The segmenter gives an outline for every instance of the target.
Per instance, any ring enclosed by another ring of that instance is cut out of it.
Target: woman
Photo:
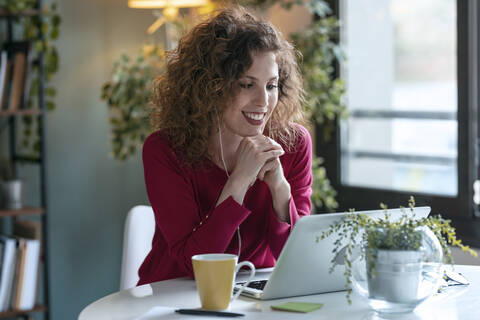
[[[148,196],[155,214],[156,227],[151,250],[139,270],[140,284],[184,276],[193,276],[191,256],[196,254],[224,252],[238,254],[240,260],[250,260],[257,268],[273,266],[295,222],[300,216],[309,215],[312,178],[311,169],[311,141],[308,133],[298,122],[303,119],[302,102],[303,93],[294,49],[271,24],[258,20],[241,8],[224,9],[216,16],[198,25],[180,40],[178,47],[169,55],[166,73],[155,81],[152,120],[157,130],[146,139],[143,149],[144,172]]]

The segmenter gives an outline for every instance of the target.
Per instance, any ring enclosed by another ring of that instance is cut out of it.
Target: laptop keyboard
[[[261,291],[263,290],[267,282],[267,280],[260,280],[258,281],[253,281],[249,283],[247,287],[253,288]]]

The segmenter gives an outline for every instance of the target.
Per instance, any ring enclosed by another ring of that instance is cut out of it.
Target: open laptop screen
[[[332,251],[334,247],[335,234],[323,240],[317,241],[318,236],[331,225],[341,220],[348,212],[341,213],[319,214],[302,217],[296,223],[278,259],[271,275],[262,291],[260,283],[251,283],[258,288],[246,288],[241,294],[263,300],[345,290],[343,259],[337,259],[338,265],[332,273],[329,272],[332,258]],[[398,209],[360,211],[356,214],[363,213],[375,218],[383,217],[387,212],[392,221],[399,219],[406,209]],[[413,212],[416,219],[427,217],[430,211],[430,207],[416,207]]]

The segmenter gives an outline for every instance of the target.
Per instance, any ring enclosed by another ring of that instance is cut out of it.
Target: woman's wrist
[[[277,216],[281,221],[285,222],[290,223],[290,217],[289,206],[291,195],[291,189],[290,185],[285,178],[280,184],[270,190],[272,196],[273,208]]]
[[[227,181],[217,202],[217,206],[226,199],[230,196],[238,203],[242,206],[246,192],[248,189],[248,185],[246,182],[236,178],[232,174]]]
[[[247,191],[251,185],[252,185],[255,180],[256,179],[244,175],[233,172],[230,176],[228,180],[229,183],[236,188]]]
[[[274,186],[270,187],[270,191],[272,195],[273,198],[283,198],[288,197],[289,200],[290,196],[290,185],[287,180],[283,178],[280,183]]]

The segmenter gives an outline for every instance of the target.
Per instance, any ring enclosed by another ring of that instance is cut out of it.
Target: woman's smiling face
[[[237,82],[239,89],[238,93],[224,112],[223,117],[223,122],[228,133],[243,137],[258,135],[263,133],[266,124],[277,104],[278,100],[278,65],[276,61],[276,56],[272,51],[254,53],[252,57],[253,64]]]

